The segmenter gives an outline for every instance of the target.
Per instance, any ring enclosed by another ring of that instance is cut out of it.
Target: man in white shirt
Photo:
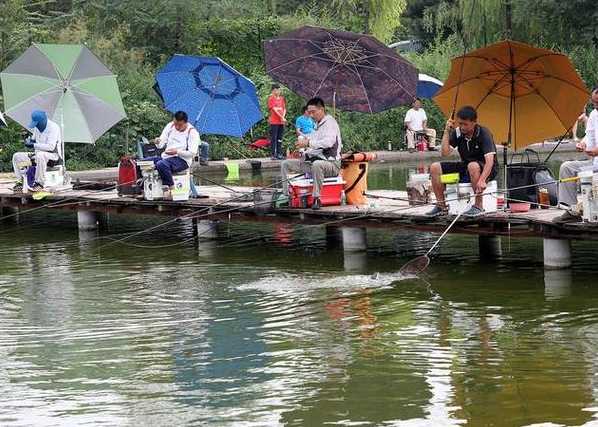
[[[580,171],[591,168],[595,171],[598,171],[598,87],[592,91],[591,101],[594,107],[589,116],[586,126],[586,134],[584,140],[576,144],[576,149],[581,152],[585,153],[590,159],[579,161],[568,161],[563,163],[560,168],[559,179],[576,177]],[[577,202],[577,182],[561,182],[559,185],[559,207],[565,210],[564,214],[552,220],[556,223],[578,222],[582,220],[581,214],[576,210]]]
[[[313,190],[312,194],[313,200],[312,209],[316,210],[321,207],[320,196],[324,178],[338,176],[340,171],[342,142],[339,125],[334,118],[326,113],[324,101],[316,97],[308,101],[306,110],[311,118],[317,123],[317,129],[309,134],[299,136],[296,147],[300,149],[305,149],[301,159],[290,159],[282,161],[281,168],[283,195],[288,196],[288,175],[291,170],[309,173],[313,175]]]
[[[191,167],[193,157],[197,155],[200,137],[198,132],[192,125],[188,123],[188,117],[186,113],[182,111],[177,111],[173,117],[173,121],[166,125],[162,132],[160,137],[155,139],[154,142],[159,148],[166,148],[160,157],[152,157],[144,160],[153,160],[165,188],[165,197],[168,198],[168,193],[174,185],[173,174],[183,171]]]
[[[427,127],[427,116],[424,109],[422,107],[422,102],[418,97],[413,101],[412,107],[407,113],[405,117],[404,122],[406,129],[407,140],[408,148],[411,152],[415,150],[415,140],[416,132],[424,132],[428,137],[430,148],[434,148],[436,140],[436,130]]]
[[[28,152],[18,152],[13,155],[12,163],[14,172],[17,180],[13,188],[13,192],[23,192],[23,181],[27,178],[27,171],[32,165],[32,157],[35,161],[35,181],[31,187],[31,191],[38,192],[44,190],[44,178],[49,162],[57,162],[61,157],[60,153],[61,145],[61,134],[60,127],[54,122],[48,119],[46,112],[39,110],[34,110],[31,115],[31,122],[28,128],[32,134],[25,142],[26,147],[34,150],[34,153]]]

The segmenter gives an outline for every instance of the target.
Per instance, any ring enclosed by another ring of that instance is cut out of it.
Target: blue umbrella
[[[417,96],[420,98],[426,98],[431,99],[438,91],[443,85],[441,81],[435,78],[425,74],[419,74],[417,88]]]
[[[262,119],[262,115],[254,83],[217,57],[201,57],[176,54],[156,75],[157,86],[156,91],[161,95],[166,109],[171,112],[184,111],[188,114],[190,121],[200,133],[241,137],[256,123]]]

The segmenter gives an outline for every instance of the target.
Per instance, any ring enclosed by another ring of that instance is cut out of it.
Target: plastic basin
[[[508,204],[512,213],[524,213],[529,211],[531,206],[530,203],[524,202],[516,202]]]

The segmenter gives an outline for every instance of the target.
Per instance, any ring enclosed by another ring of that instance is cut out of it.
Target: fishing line
[[[209,212],[214,208],[247,197],[247,193],[240,196],[234,197],[224,201],[220,202],[208,207],[203,207],[186,215],[179,216],[152,227],[145,229],[133,234],[131,237],[145,233],[162,227],[177,221],[188,218],[192,219],[196,219],[213,216],[218,214],[219,215],[253,207],[263,204],[271,204],[271,201],[262,202],[247,206],[239,206],[231,209],[215,212]],[[292,179],[304,176],[304,174],[302,173],[295,176],[286,178],[273,183],[268,186],[253,190],[253,192],[264,190],[276,186],[286,180],[291,181]],[[125,237],[125,238],[109,243],[97,249],[99,250],[115,243],[119,243],[129,238],[130,237]],[[208,211],[209,213],[205,215],[197,217],[196,214],[201,212],[205,212]]]

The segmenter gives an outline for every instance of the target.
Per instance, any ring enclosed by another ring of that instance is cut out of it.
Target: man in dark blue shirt
[[[482,207],[482,194],[487,186],[487,182],[495,178],[497,173],[496,149],[491,132],[486,128],[477,124],[477,112],[472,106],[465,106],[457,112],[457,126],[455,129],[455,121],[451,119],[447,121],[442,141],[441,150],[442,156],[448,156],[453,149],[457,149],[461,158],[460,161],[447,161],[433,163],[430,168],[433,190],[436,196],[437,204],[426,216],[436,216],[445,214],[447,210],[444,195],[445,187],[440,178],[442,174],[459,173],[461,182],[470,182],[476,195],[475,204],[467,211],[462,214],[465,216],[474,217],[482,215],[484,211]]]

